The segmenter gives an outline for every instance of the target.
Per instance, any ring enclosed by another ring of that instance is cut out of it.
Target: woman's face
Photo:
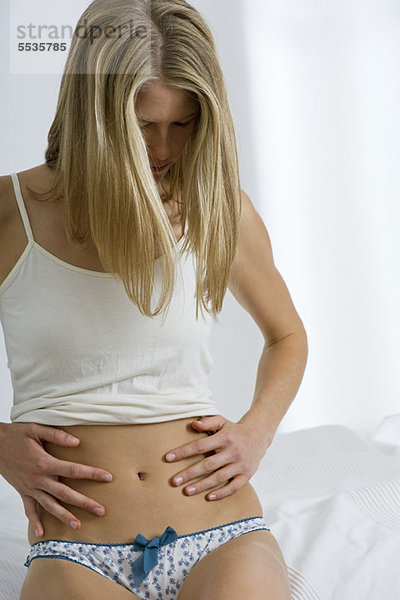
[[[183,90],[167,86],[156,80],[139,92],[136,104],[136,113],[146,142],[150,162],[154,176],[158,182],[164,177],[168,170],[179,157],[186,143],[194,131],[199,110],[199,104],[189,93]],[[152,168],[160,165],[165,168],[158,170]]]

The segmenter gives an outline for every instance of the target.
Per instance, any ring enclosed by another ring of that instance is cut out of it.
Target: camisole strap
[[[19,181],[19,179],[16,173],[11,174],[13,183],[15,195],[26,233],[29,241],[33,241],[34,239],[33,235],[28,216],[25,205],[21,192]]]

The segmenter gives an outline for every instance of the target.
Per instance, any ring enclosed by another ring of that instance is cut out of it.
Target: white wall
[[[399,221],[400,97],[398,70],[400,55],[400,4],[390,1],[343,0],[328,3],[317,0],[245,0],[234,2],[233,20],[224,28],[226,2],[218,2],[219,14],[212,14],[212,2],[195,2],[196,7],[206,7],[216,33],[237,124],[241,157],[242,188],[251,196],[271,236],[275,261],[288,286],[297,309],[307,329],[310,350],[307,368],[300,390],[278,431],[282,432],[329,423],[340,423],[368,433],[385,415],[399,412],[400,380],[398,340],[400,332],[399,236],[395,234]],[[214,365],[225,373],[216,375],[214,387],[228,408],[233,401],[238,418],[253,395],[256,366],[263,342],[258,330],[228,293],[223,320],[226,331],[216,331],[217,348],[221,351]],[[227,360],[221,368],[223,350]]]
[[[241,169],[242,188],[249,194],[266,225],[271,238],[276,263],[285,280],[308,333],[310,354],[302,386],[280,427],[280,432],[329,423],[341,423],[365,432],[372,429],[383,416],[399,411],[400,377],[397,367],[399,326],[399,238],[395,234],[400,212],[398,205],[399,119],[400,84],[398,79],[400,4],[387,0],[343,0],[322,3],[318,0],[197,0],[192,2],[208,20],[217,42],[236,125]],[[11,74],[9,60],[10,8],[2,2],[0,12],[3,35],[0,40],[0,175],[22,170],[42,163],[47,133],[54,114],[61,74]],[[252,402],[257,365],[264,340],[250,316],[239,306],[228,291],[220,320],[211,337],[215,368],[209,381],[222,412],[232,420],[238,419]],[[12,393],[4,350],[0,342],[0,421],[9,421]],[[71,25],[89,2],[76,0],[69,3]],[[14,8],[24,0],[12,0]],[[53,11],[62,3],[50,3]],[[35,2],[37,12],[43,1]]]

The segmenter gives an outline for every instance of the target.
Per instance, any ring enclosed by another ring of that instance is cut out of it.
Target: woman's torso
[[[194,431],[190,425],[195,417],[154,424],[77,426],[60,427],[80,438],[80,446],[73,448],[65,448],[45,442],[45,449],[56,458],[103,468],[112,473],[113,481],[109,483],[60,478],[67,485],[97,501],[105,507],[107,513],[101,518],[75,507],[65,505],[81,522],[81,528],[75,531],[54,518],[39,505],[39,515],[46,533],[41,539],[67,539],[103,543],[124,543],[132,540],[139,532],[149,539],[162,533],[169,524],[181,535],[205,529],[250,516],[261,516],[264,512],[253,488],[249,482],[234,494],[217,501],[206,500],[204,496],[219,485],[193,496],[187,496],[183,491],[184,485],[176,487],[171,484],[172,477],[187,467],[212,454],[197,455],[174,463],[166,463],[165,456],[167,451],[192,441],[209,435]],[[30,525],[27,535],[30,543],[38,541]]]
[[[262,515],[262,507],[252,486],[248,483],[233,495],[219,501],[209,501],[204,498],[211,488],[195,496],[186,496],[183,492],[184,485],[176,487],[171,484],[172,477],[186,467],[201,460],[205,456],[197,455],[175,463],[167,463],[164,457],[168,450],[207,435],[193,430],[189,425],[196,417],[143,425],[91,425],[60,427],[80,438],[81,442],[77,448],[64,448],[45,442],[46,451],[60,459],[100,467],[110,471],[115,476],[111,484],[84,480],[60,478],[66,485],[99,502],[106,508],[106,516],[98,517],[73,506],[65,505],[81,522],[81,528],[74,531],[38,505],[39,515],[46,534],[38,539],[29,524],[28,533],[29,543],[52,538],[111,543],[122,543],[132,540],[139,531],[148,538],[161,534],[167,525],[171,525],[181,535],[250,516]],[[104,272],[95,248],[83,249],[68,242],[63,225],[61,203],[39,203],[29,193],[26,184],[40,191],[46,191],[51,180],[51,173],[44,164],[18,174],[22,193],[35,239],[43,247],[62,260],[81,268]],[[0,284],[16,264],[27,243],[27,239],[14,195],[10,177],[5,196],[2,192],[2,201],[9,207],[6,225],[1,224],[0,259]],[[177,241],[183,234],[183,228],[171,207],[166,207]]]

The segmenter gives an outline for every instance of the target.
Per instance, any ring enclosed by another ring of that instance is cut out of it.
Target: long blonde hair
[[[144,316],[155,316],[170,304],[174,285],[176,240],[153,176],[144,138],[136,116],[135,105],[139,91],[156,79],[167,85],[187,91],[199,104],[200,110],[194,133],[171,168],[171,197],[182,198],[181,212],[183,221],[189,224],[181,253],[192,251],[196,259],[196,320],[200,304],[215,320],[222,307],[238,242],[238,227],[241,209],[241,191],[235,133],[223,77],[212,32],[199,12],[184,0],[94,0],[86,9],[77,23],[61,81],[55,117],[49,131],[45,160],[55,174],[55,185],[45,194],[36,194],[43,201],[63,199],[65,228],[68,240],[77,244],[94,244],[104,269],[123,282],[127,295]],[[156,247],[160,250],[163,258],[163,285],[158,307],[151,311]]]

